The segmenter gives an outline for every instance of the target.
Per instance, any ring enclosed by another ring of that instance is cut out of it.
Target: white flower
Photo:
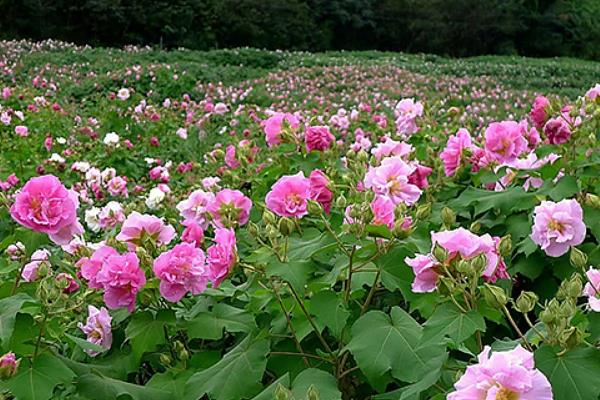
[[[145,202],[146,206],[151,209],[156,209],[164,199],[166,195],[160,188],[156,187],[152,189],[151,189]]]
[[[91,167],[89,163],[84,161],[77,161],[79,162],[74,162],[71,167],[72,170],[84,173],[86,173],[90,168]]]
[[[65,162],[65,160],[63,157],[56,153],[53,153],[50,158],[50,161],[53,162],[59,163],[61,164]]]
[[[85,179],[89,186],[91,186],[94,184],[101,184],[102,180],[102,176],[100,171],[98,168],[92,167],[86,172]]]
[[[187,130],[184,128],[179,128],[176,132],[177,136],[178,136],[182,139],[187,139],[188,135]]]
[[[85,211],[85,221],[89,229],[94,232],[99,232],[101,228],[99,224],[99,215],[101,211],[100,208],[94,207],[91,208]]]
[[[108,183],[106,182],[108,182],[117,175],[115,170],[116,169],[108,167],[110,168],[105,168],[101,173],[102,182]]]
[[[59,144],[64,145],[66,143],[66,139],[62,137],[59,137],[56,139]]]
[[[130,97],[130,93],[128,89],[127,88],[123,88],[118,91],[117,96],[120,100],[124,101],[128,99]]]
[[[119,142],[120,138],[119,135],[114,132],[111,132],[106,134],[103,140],[103,143],[106,145],[114,145],[116,146]]]

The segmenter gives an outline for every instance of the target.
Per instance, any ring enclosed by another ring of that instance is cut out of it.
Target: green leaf
[[[311,258],[315,253],[336,247],[335,239],[328,234],[323,232],[323,233],[316,229],[309,228],[304,231],[301,237],[293,236],[289,238],[289,243],[288,258],[291,260],[306,260]]]
[[[330,374],[322,370],[310,368],[303,371],[295,378],[291,389],[295,400],[308,400],[307,393],[310,386],[313,386],[318,392],[320,399],[335,400],[341,400],[342,398],[341,394],[337,386],[337,380]]]
[[[147,382],[146,387],[153,388],[168,392],[172,397],[178,399],[183,398],[184,395],[185,383],[193,373],[191,370],[179,371],[170,370],[166,372],[154,374],[151,379]]]
[[[306,260],[294,261],[283,263],[276,259],[273,259],[267,266],[266,272],[268,277],[277,276],[290,283],[295,290],[300,293],[304,293],[306,284],[311,274],[316,270],[315,262]]]
[[[562,200],[566,198],[571,198],[580,191],[576,177],[568,175],[564,175],[558,182],[549,192],[548,194],[553,201],[558,201]]]
[[[474,310],[464,313],[453,304],[445,303],[437,308],[432,316],[428,320],[424,326],[424,336],[428,338],[440,335],[446,335],[452,339],[456,344],[460,344],[473,335],[477,331],[485,332],[486,327],[485,322],[481,314]]]
[[[224,329],[230,332],[249,332],[257,327],[253,316],[244,310],[222,303],[218,303],[209,311],[200,313],[194,318],[187,323],[187,329],[188,335],[192,338],[197,338],[215,340],[222,338]]]
[[[27,360],[22,360],[19,370],[16,376],[3,384],[14,396],[20,400],[45,400],[51,398],[55,386],[61,383],[66,383],[71,382],[75,375],[60,359],[50,354],[46,353],[38,356],[32,364],[27,366]]]
[[[25,302],[32,300],[30,296],[24,293],[19,293],[15,295],[0,300],[0,339],[3,349],[7,351],[7,345],[13,332],[14,327],[17,314]]]
[[[168,391],[155,388],[142,386],[125,382],[97,374],[91,373],[78,377],[77,382],[78,393],[90,399],[99,400],[113,400],[123,395],[128,395],[134,400],[170,400],[174,398],[172,393]]]
[[[494,209],[500,210],[502,214],[508,215],[515,211],[521,211],[531,209],[536,203],[535,194],[526,192],[523,188],[519,187],[510,188],[500,192],[491,191],[477,188],[470,187],[461,193],[459,197],[449,203],[451,208],[456,209],[461,209],[466,206],[473,205],[475,210],[475,215],[479,215],[489,210]]]
[[[421,344],[422,328],[412,317],[399,307],[394,307],[391,311],[391,317],[380,311],[372,311],[359,318],[352,327],[352,333],[353,337],[347,347],[352,353],[360,369],[373,384],[382,390],[385,386],[382,381],[382,376],[388,372],[395,378],[405,382],[416,382],[434,369],[439,368],[446,357],[445,347],[437,344]]]
[[[67,337],[77,345],[83,349],[92,351],[100,353],[107,351],[107,349],[99,345],[90,342],[84,339],[65,333],[66,338]]]
[[[343,302],[334,291],[329,290],[325,290],[316,294],[311,298],[310,305],[310,312],[318,318],[323,324],[329,328],[335,337],[340,338],[347,321],[350,314],[348,310],[345,307]]]
[[[185,388],[185,400],[196,400],[206,394],[216,400],[237,400],[249,397],[257,393],[261,387],[260,383],[266,366],[266,357],[269,351],[269,343],[267,339],[255,338],[249,335],[216,364],[205,370],[194,374],[188,381]]]
[[[586,400],[597,399],[600,393],[600,351],[594,348],[577,348],[569,351],[562,355],[557,355],[558,349],[547,346],[542,346],[535,353],[535,361],[536,367],[544,373],[550,382],[553,388],[554,400]]]
[[[440,378],[441,374],[441,370],[433,370],[424,377],[415,383],[387,393],[374,397],[373,400],[421,400],[421,393],[433,386]]]
[[[125,331],[127,339],[130,341],[133,352],[138,359],[146,352],[152,352],[160,344],[165,343],[164,326],[175,323],[175,317],[172,311],[162,310],[155,316],[149,311],[134,314]]]

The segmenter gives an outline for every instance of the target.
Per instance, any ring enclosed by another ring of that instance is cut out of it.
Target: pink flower
[[[374,200],[371,202],[370,206],[373,213],[373,219],[372,224],[377,225],[384,225],[391,229],[394,227],[395,215],[394,216],[395,205],[388,197],[382,196],[376,196]]]
[[[397,156],[403,158],[409,155],[413,151],[413,147],[411,145],[404,142],[399,142],[394,140],[389,137],[386,137],[384,142],[378,143],[375,147],[371,149],[371,153],[375,156],[375,158],[379,161],[384,158],[392,156]]]
[[[63,293],[68,294],[72,293],[80,289],[79,285],[72,275],[63,272],[56,275],[56,280],[58,284],[64,286]]]
[[[128,197],[127,185],[127,181],[123,178],[119,176],[111,178],[107,185],[107,189],[109,193],[113,196],[118,196],[120,195],[124,197]]]
[[[317,202],[321,204],[325,212],[329,214],[331,209],[331,205],[333,197],[333,192],[328,188],[330,181],[321,170],[317,169],[312,171],[309,177],[310,185],[310,199]]]
[[[225,164],[232,169],[236,169],[240,167],[240,163],[236,158],[236,150],[235,146],[230,144],[226,148],[224,160],[225,160]]]
[[[0,357],[0,379],[5,380],[3,379],[8,379],[16,375],[18,367],[20,363],[20,360],[17,360],[15,355],[13,352],[9,352]]]
[[[281,144],[281,140],[280,135],[284,126],[284,123],[288,125],[291,129],[297,129],[299,126],[299,119],[292,114],[288,113],[276,113],[267,119],[261,122],[261,125],[266,135],[266,140],[269,147],[276,145]]]
[[[321,151],[328,149],[335,140],[335,138],[327,126],[312,126],[306,128],[305,133],[305,142],[306,148],[309,152],[314,150]]]
[[[466,129],[462,128],[458,130],[457,134],[449,138],[445,149],[439,154],[444,164],[444,168],[446,176],[453,176],[460,166],[464,150],[469,149],[473,147],[469,132]]]
[[[17,125],[15,128],[15,133],[19,136],[23,137],[27,137],[29,132],[27,127],[22,125]]]
[[[416,102],[411,98],[407,99],[403,99],[395,106],[396,129],[399,134],[406,135],[411,135],[417,132],[418,128],[416,124],[416,119],[423,115],[423,106],[420,102]]]
[[[600,84],[596,84],[595,86],[591,88],[587,91],[585,96],[592,101],[595,101],[600,95]]]
[[[429,255],[418,254],[413,258],[405,257],[404,262],[411,267],[415,275],[415,279],[412,284],[412,291],[416,293],[423,293],[432,292],[436,289],[439,276],[435,268],[439,265],[435,259]]]
[[[176,207],[184,219],[193,219],[197,221],[200,226],[205,230],[208,226],[209,221],[208,214],[208,205],[215,201],[215,194],[198,189],[192,192],[188,198],[178,203]]]
[[[159,255],[154,262],[153,267],[153,271],[160,281],[159,287],[161,295],[171,302],[178,302],[188,291],[195,295],[201,293],[205,289],[209,278],[207,273],[207,269],[204,252],[200,249],[189,243],[182,243],[177,245],[172,249]]]
[[[600,270],[596,269],[590,267],[586,274],[588,281],[584,287],[583,294],[588,297],[588,302],[589,306],[592,310],[596,312],[600,312]]]
[[[213,224],[218,227],[222,227],[236,223],[243,226],[249,220],[249,213],[252,207],[252,201],[241,192],[237,190],[223,189],[217,193],[213,201],[207,205],[207,209],[213,218]]]
[[[387,196],[396,204],[403,202],[409,206],[417,202],[422,192],[418,186],[409,183],[408,177],[417,169],[397,157],[388,157],[382,161],[381,165],[377,167],[371,167],[367,173],[364,180],[365,187],[371,189],[377,194]]]
[[[207,260],[209,271],[208,273],[211,281],[214,288],[218,287],[222,281],[226,278],[235,264],[237,259],[237,252],[235,232],[232,229],[220,228],[215,229],[215,243],[207,249]]]
[[[204,239],[204,232],[201,226],[193,219],[189,219],[182,222],[185,228],[181,236],[182,241],[193,244],[197,247],[200,247]]]
[[[57,177],[51,175],[46,175],[30,179],[16,196],[15,201],[10,210],[12,216],[17,222],[26,227],[39,232],[47,233],[52,241],[60,245],[67,244],[75,235],[83,233],[83,228],[79,222],[76,214],[79,204],[77,193],[64,187]]]
[[[87,341],[100,346],[107,350],[111,348],[112,342],[112,335],[111,326],[112,318],[109,314],[106,308],[102,307],[99,311],[94,305],[88,305],[88,316],[85,325],[79,322],[78,327],[87,335]],[[94,357],[100,353],[92,350],[85,350],[90,356]]]
[[[546,136],[551,144],[561,144],[565,143],[570,139],[571,135],[571,129],[568,123],[561,117],[557,117],[549,120],[544,126],[544,132]]]
[[[282,176],[272,187],[270,192],[266,196],[266,204],[267,208],[279,216],[288,217],[302,217],[307,214],[307,201],[310,197],[310,180],[303,175],[302,171],[295,175]]]
[[[166,225],[163,220],[153,215],[141,214],[134,211],[127,218],[122,225],[120,233],[116,236],[116,240],[127,242],[129,250],[134,250],[136,246],[141,246],[146,239],[150,239],[158,246],[169,243],[175,235],[175,229],[170,225]]]
[[[135,253],[130,252],[123,255],[113,255],[106,258],[101,269],[97,274],[96,279],[104,288],[104,301],[109,309],[114,309],[126,307],[132,313],[135,307],[136,295],[146,283],[146,278],[143,271],[139,266],[139,259]]]
[[[552,388],[548,380],[539,370],[535,369],[533,354],[519,346],[512,350],[491,353],[491,348],[487,345],[478,357],[478,364],[468,366],[465,373],[454,385],[456,390],[447,396],[448,400],[504,399],[533,400],[553,400]]]
[[[485,147],[486,155],[502,164],[511,162],[528,149],[528,142],[522,135],[518,123],[514,121],[504,121],[502,122],[494,122],[489,125],[485,132]]]
[[[422,189],[426,188],[429,186],[427,178],[433,172],[432,168],[422,165],[421,165],[416,162],[411,163],[415,168],[414,172],[408,176],[408,182]]]
[[[88,287],[95,289],[102,289],[103,285],[97,281],[98,274],[107,258],[111,256],[116,256],[120,254],[113,248],[103,245],[94,251],[91,257],[83,257],[75,264],[79,269],[79,273],[83,279],[85,279],[88,283]]]
[[[104,229],[109,229],[113,228],[117,225],[125,220],[125,215],[121,204],[115,201],[111,201],[104,206],[101,210],[98,216],[98,222],[100,227]]]
[[[583,221],[583,215],[582,208],[575,199],[566,199],[556,203],[549,201],[542,201],[541,204],[534,209],[534,223],[531,235],[532,240],[542,248],[548,256],[558,257],[564,254],[569,250],[571,246],[576,246],[582,243],[586,234],[586,227]]]
[[[550,105],[549,101],[546,97],[542,96],[537,96],[534,101],[532,109],[530,113],[530,116],[534,123],[537,129],[542,129],[549,117],[548,114],[548,109]]]
[[[36,250],[31,256],[30,262],[26,264],[23,268],[21,275],[22,279],[26,282],[31,282],[35,281],[39,278],[38,274],[38,270],[41,265],[45,263],[49,266],[48,260],[50,256],[50,251],[43,249],[39,250]]]

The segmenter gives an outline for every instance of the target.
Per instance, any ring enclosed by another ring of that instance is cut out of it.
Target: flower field
[[[301,400],[371,399],[376,400],[599,400],[600,387],[600,64],[567,59],[541,60],[495,56],[453,60],[433,56],[370,52],[299,53],[240,49],[203,52],[129,47],[122,50],[84,47],[61,42],[4,41],[0,49],[0,398],[26,400],[66,399]]]

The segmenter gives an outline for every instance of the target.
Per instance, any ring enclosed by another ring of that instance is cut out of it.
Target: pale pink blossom
[[[413,184],[409,183],[409,176],[415,171],[416,167],[408,164],[398,157],[389,157],[384,159],[379,167],[371,167],[367,173],[364,180],[365,187],[371,189],[377,194],[387,196],[396,204],[403,203],[411,205],[417,202],[422,192],[420,188]]]
[[[531,235],[532,240],[541,247],[547,255],[554,257],[558,257],[568,252],[571,246],[576,246],[582,243],[586,234],[586,227],[583,221],[583,212],[581,207],[575,199],[566,199],[557,203],[549,201],[542,201],[541,204],[534,209],[534,223]]]
[[[106,308],[102,307],[99,309],[92,305],[88,305],[88,316],[85,325],[79,322],[78,326],[87,337],[87,341],[100,346],[107,350],[111,348],[112,344],[112,335],[111,326],[112,318],[109,314]],[[90,356],[94,357],[100,353],[92,350],[85,350]]]
[[[153,215],[143,214],[133,211],[127,218],[122,225],[120,233],[116,237],[116,239],[127,243],[129,249],[133,250],[138,246],[143,246],[144,240],[151,240],[154,244],[158,246],[170,243],[175,235],[175,229],[170,225],[165,224],[163,220]]]
[[[160,281],[159,289],[162,296],[170,302],[177,302],[188,292],[194,295],[201,293],[206,287],[209,277],[204,252],[200,249],[189,243],[182,243],[177,245],[172,249],[159,255],[155,260],[153,266],[153,271]]]
[[[101,269],[98,273],[96,277],[97,282],[103,286],[104,292],[103,299],[109,309],[127,308],[130,313],[134,311],[136,299],[136,295],[146,283],[146,278],[143,271],[139,266],[139,259],[135,253],[131,252],[122,255],[113,255],[106,258]]]
[[[295,175],[282,176],[272,187],[265,200],[267,208],[279,216],[288,217],[302,217],[308,213],[307,208],[307,203],[310,198],[310,180],[303,175],[302,171]]]

